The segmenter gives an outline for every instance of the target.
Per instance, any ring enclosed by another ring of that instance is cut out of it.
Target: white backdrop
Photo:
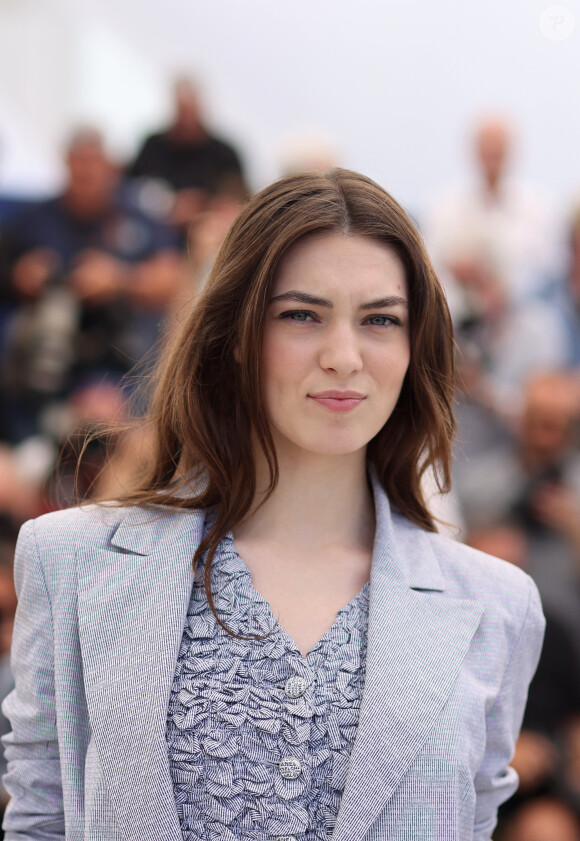
[[[512,115],[520,134],[516,171],[564,207],[580,190],[580,0],[572,0],[540,19],[550,0],[490,0],[477,4],[447,0],[179,0],[0,0],[0,188],[6,190],[48,191],[59,181],[59,144],[75,122],[91,120],[103,126],[119,156],[132,154],[143,132],[157,127],[167,114],[169,81],[176,72],[191,71],[203,82],[212,126],[240,146],[255,188],[278,175],[277,152],[286,137],[309,129],[330,137],[340,151],[341,162],[375,177],[419,215],[437,193],[464,176],[469,167],[467,136],[474,118],[481,112],[500,109]]]

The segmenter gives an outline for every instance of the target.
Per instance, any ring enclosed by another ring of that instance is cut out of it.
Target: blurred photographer
[[[3,367],[2,386],[13,408],[4,419],[3,438],[15,443],[42,430],[42,412],[51,401],[66,399],[78,386],[92,380],[118,380],[151,348],[158,334],[163,315],[178,286],[180,262],[173,233],[135,209],[125,206],[117,197],[118,172],[98,132],[90,128],[73,135],[66,152],[67,180],[63,194],[33,206],[13,224],[6,237],[10,261],[10,292],[18,306],[8,329],[6,361]]]

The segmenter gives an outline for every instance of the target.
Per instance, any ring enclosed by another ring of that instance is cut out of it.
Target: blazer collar
[[[428,534],[402,515],[392,511],[388,498],[374,471],[371,467],[370,476],[374,496],[376,525],[373,553],[372,568],[375,574],[379,572],[413,589],[445,591],[446,584],[437,558],[432,548]]]
[[[191,509],[178,509],[158,506],[143,507],[124,508],[124,515],[113,534],[111,538],[111,545],[132,554],[147,556],[151,554],[158,545],[168,539],[174,539],[179,530],[180,522],[183,527],[191,527],[191,521],[188,525],[188,515],[193,514]],[[193,516],[200,516],[202,512],[196,511]]]

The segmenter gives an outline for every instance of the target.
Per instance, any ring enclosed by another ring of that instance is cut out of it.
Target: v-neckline
[[[261,604],[272,620],[271,631],[276,631],[294,653],[299,655],[305,664],[310,665],[309,660],[325,641],[335,633],[342,620],[343,616],[357,606],[370,587],[370,580],[366,581],[357,593],[344,605],[338,610],[332,623],[322,635],[312,646],[305,655],[292,636],[283,626],[275,616],[269,601],[257,588],[254,583],[250,569],[236,548],[232,532],[228,531],[224,538],[229,544],[234,557],[238,564],[252,591],[252,603],[256,602]]]

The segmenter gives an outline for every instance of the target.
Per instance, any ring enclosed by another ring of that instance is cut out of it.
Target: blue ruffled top
[[[177,810],[184,841],[197,841],[201,837],[216,841],[327,841],[332,834],[345,783],[350,755],[357,729],[365,669],[368,604],[368,583],[338,614],[334,624],[305,657],[276,621],[267,601],[254,589],[249,571],[235,549],[231,533],[219,545],[212,567],[212,585],[216,607],[221,619],[235,634],[263,638],[247,640],[235,638],[220,627],[210,609],[202,585],[194,582],[168,708],[167,732],[168,752]]]

